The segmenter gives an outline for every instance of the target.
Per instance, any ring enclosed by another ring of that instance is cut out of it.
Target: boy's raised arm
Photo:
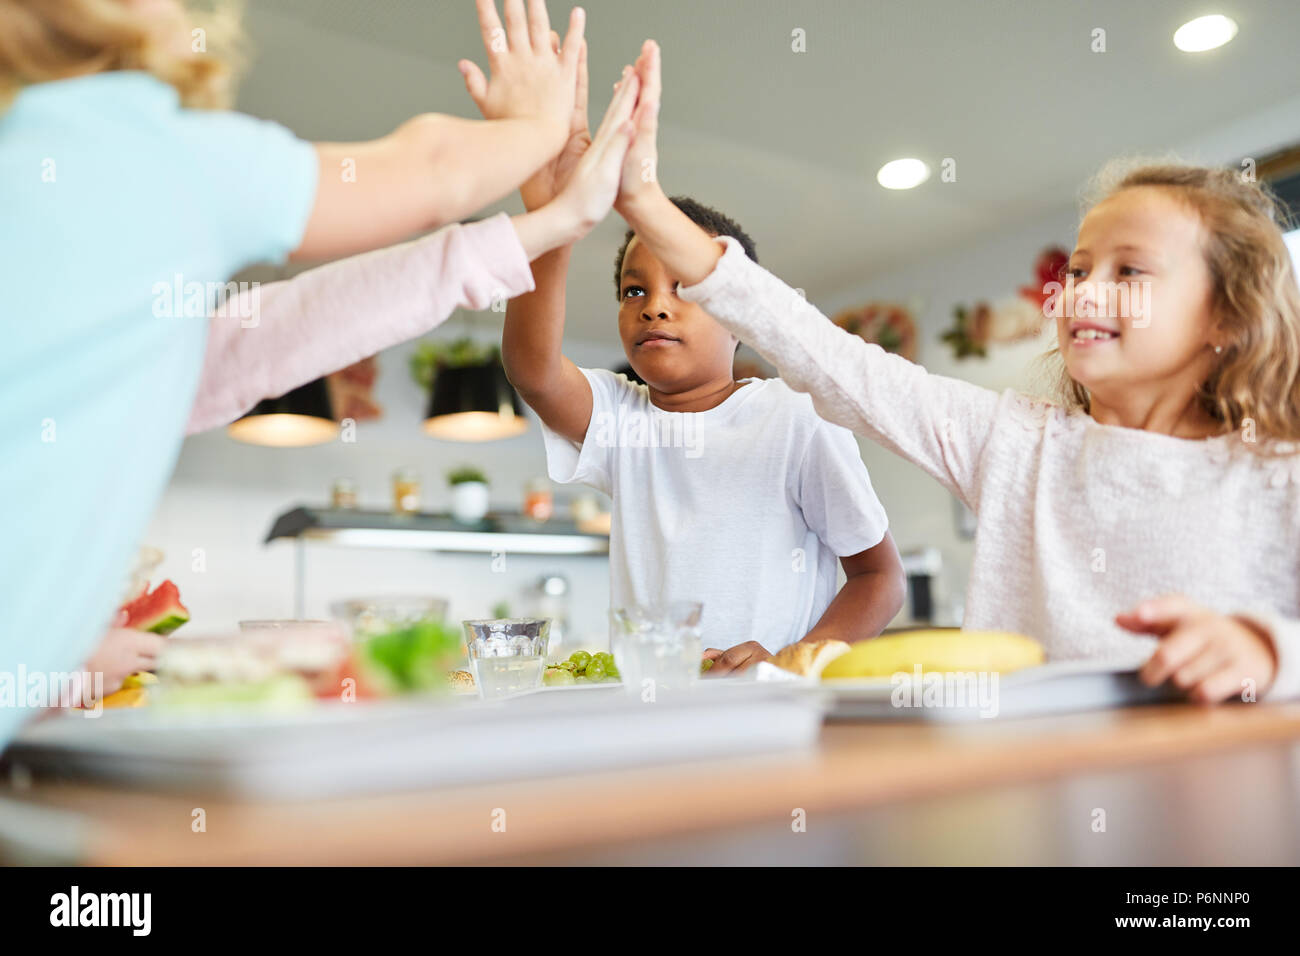
[[[565,306],[565,284],[571,250],[567,247],[546,254],[534,262],[532,267],[535,291],[512,299],[507,306],[502,342],[502,357],[507,376],[524,400],[553,431],[576,443],[584,440],[593,409],[593,395],[585,376],[562,352]]]
[[[534,292],[512,299],[507,307],[502,344],[502,356],[507,376],[523,398],[550,429],[574,442],[584,441],[594,404],[591,388],[582,372],[562,352],[565,305],[565,284],[571,250],[567,244],[541,256],[533,262]],[[569,141],[555,158],[526,183],[521,191],[530,215],[540,215],[573,192],[585,198],[583,220],[593,224],[608,211],[617,193],[620,169],[632,133],[631,118],[639,90],[639,79],[629,67],[593,141],[588,133],[586,115],[587,86],[585,48],[580,63]]]

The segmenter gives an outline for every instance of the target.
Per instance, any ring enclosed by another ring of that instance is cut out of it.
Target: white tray
[[[148,709],[106,711],[98,720],[70,714],[45,720],[23,732],[5,756],[36,771],[94,778],[127,785],[174,789],[199,789],[266,798],[319,797],[593,771],[648,764],[720,758],[810,747],[815,743],[825,711],[826,695],[798,687],[750,685],[646,703],[629,694],[533,694],[496,702],[461,699],[415,702],[322,703],[306,711],[282,715],[170,715]]]
[[[925,675],[918,689],[914,679],[896,682],[891,677],[816,681],[794,675],[762,661],[755,670],[760,683],[817,688],[831,696],[828,719],[878,719],[928,721],[964,721],[1102,709],[1181,700],[1183,696],[1168,684],[1151,689],[1137,679],[1136,668],[1089,661],[1060,661],[997,676],[996,689],[989,679],[983,684],[960,683],[933,685],[936,675]],[[943,691],[941,698],[927,697],[927,688],[931,695]]]
[[[942,698],[927,700],[924,676],[919,694],[912,678],[905,689],[889,678],[829,680],[818,685],[832,696],[828,719],[886,719],[948,722],[1026,717],[1046,714],[1112,708],[1184,699],[1168,684],[1153,688],[1145,686],[1138,680],[1135,669],[1117,669],[1115,665],[1088,661],[1060,661],[999,675],[995,691],[993,683],[966,685],[964,701],[955,685],[950,694],[945,684]],[[938,685],[931,684],[931,695],[938,695]]]

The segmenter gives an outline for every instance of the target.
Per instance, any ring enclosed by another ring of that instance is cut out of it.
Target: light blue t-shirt
[[[316,194],[317,166],[313,149],[281,126],[234,113],[183,109],[173,88],[142,72],[122,71],[36,85],[23,90],[0,118],[0,428],[0,749],[34,713],[32,683],[55,673],[78,671],[113,618],[144,531],[176,461],[200,372],[207,333],[207,305],[233,273],[254,262],[281,259],[300,244]]]

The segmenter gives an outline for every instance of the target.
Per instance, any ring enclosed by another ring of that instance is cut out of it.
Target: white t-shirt
[[[816,624],[837,591],[838,557],[856,554],[880,543],[889,527],[851,431],[819,419],[807,395],[796,393],[780,380],[749,380],[717,407],[700,413],[665,412],[651,404],[647,388],[604,369],[582,369],[593,392],[593,414],[583,443],[573,443],[543,426],[550,478],[561,483],[582,482],[613,498],[610,550],[611,608],[685,600],[702,601],[704,645],[724,649],[754,639],[772,653],[800,639]]]

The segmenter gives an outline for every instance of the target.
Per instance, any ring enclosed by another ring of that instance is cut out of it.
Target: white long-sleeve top
[[[1278,445],[1273,456],[1255,453],[1237,434],[1197,441],[1098,423],[1085,413],[935,374],[840,329],[785,283],[747,258],[738,243],[724,236],[725,253],[709,276],[679,294],[701,306],[775,365],[791,388],[809,393],[819,414],[875,441],[927,471],[975,511],[978,523],[965,606],[965,628],[1013,630],[1040,639],[1050,659],[1094,659],[1132,666],[1152,654],[1156,639],[1119,628],[1113,618],[1147,599],[1178,592],[1220,612],[1250,619],[1272,636],[1279,664],[1269,698],[1300,697],[1300,453]]]

